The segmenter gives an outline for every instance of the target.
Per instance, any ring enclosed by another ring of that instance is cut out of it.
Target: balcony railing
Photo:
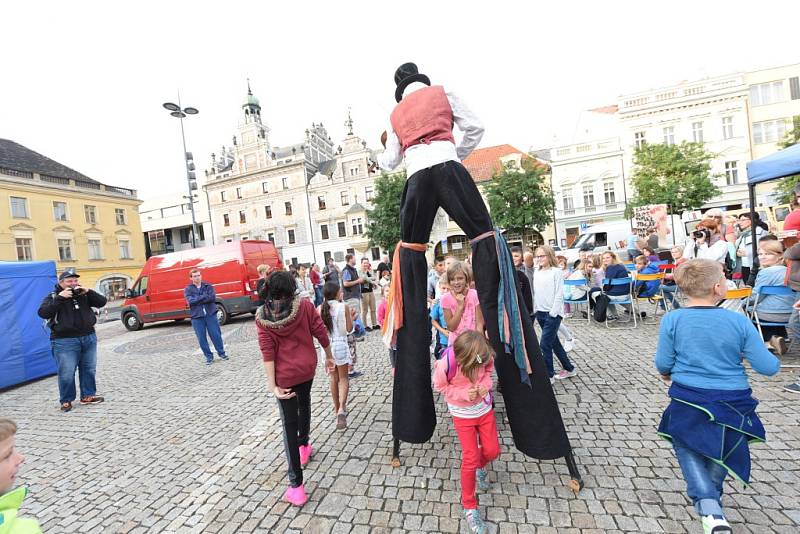
[[[591,214],[592,216],[596,216],[601,213],[624,210],[625,204],[621,202],[614,202],[616,203],[598,204],[591,206],[578,206],[570,209],[562,210],[556,210],[556,217],[569,217],[578,216],[586,214]]]

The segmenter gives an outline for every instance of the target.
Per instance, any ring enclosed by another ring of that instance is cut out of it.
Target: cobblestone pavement
[[[57,383],[53,376],[0,394],[1,411],[21,424],[17,443],[27,458],[20,479],[31,491],[23,512],[40,519],[46,532],[373,532],[467,532],[459,502],[459,448],[451,422],[439,397],[440,422],[432,440],[425,445],[405,446],[401,468],[390,467],[391,382],[386,353],[374,332],[358,348],[363,377],[352,380],[349,429],[336,432],[325,377],[320,367],[312,394],[312,439],[317,451],[306,471],[310,501],[300,510],[279,501],[287,481],[276,402],[268,396],[250,315],[222,327],[231,361],[204,366],[189,323],[153,325],[139,332],[127,332],[118,321],[100,326],[98,385],[107,402],[94,406],[79,406],[66,415],[57,410]],[[573,358],[579,366],[579,376],[554,386],[587,487],[576,496],[566,487],[569,478],[563,461],[532,461],[514,449],[498,395],[498,419],[503,452],[491,469],[492,491],[480,496],[480,506],[494,533],[701,532],[684,492],[684,487],[672,450],[655,436],[656,423],[668,399],[651,363],[657,326],[646,326],[632,331],[614,331],[572,320],[579,339]],[[752,383],[768,433],[768,443],[754,447],[753,484],[747,488],[727,482],[724,503],[737,533],[796,533],[800,528],[800,427],[797,416],[798,398],[780,388],[792,377],[785,371],[775,379],[753,378]]]

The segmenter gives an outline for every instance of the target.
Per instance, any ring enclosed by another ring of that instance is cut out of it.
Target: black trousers
[[[529,315],[522,313],[525,342],[532,370],[532,388],[522,382],[513,354],[506,354],[499,338],[497,302],[499,283],[499,270],[494,236],[477,241],[472,247],[472,264],[476,287],[490,342],[497,356],[495,363],[515,445],[522,452],[534,458],[553,459],[565,456],[571,449]],[[401,248],[400,253],[404,309],[404,326],[397,333],[397,361],[393,393],[393,434],[395,438],[412,443],[424,443],[432,437],[436,422],[432,391],[429,347],[430,341],[426,294],[427,267],[424,253]],[[401,204],[402,241],[427,244],[437,209],[441,206],[470,239],[492,230],[492,222],[482,198],[470,174],[460,163],[449,161],[417,172],[406,181]],[[524,302],[518,284],[514,279],[520,304]]]
[[[289,399],[278,399],[278,405],[283,427],[285,453],[287,458],[289,479],[291,487],[297,487],[303,484],[303,471],[300,463],[299,446],[308,445],[309,441],[311,407],[310,402],[310,393],[313,380],[290,387],[296,395]]]

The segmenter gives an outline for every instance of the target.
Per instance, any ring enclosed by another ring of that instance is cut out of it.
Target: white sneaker
[[[574,337],[573,337],[569,339],[565,339],[562,343],[563,348],[566,352],[570,352],[574,350],[575,346],[575,341],[576,341]]]
[[[555,375],[556,380],[557,379],[565,379],[573,377],[577,375],[578,369],[577,371],[577,366],[574,366],[572,371],[562,370]]]
[[[555,384],[555,378],[553,377],[551,377],[549,378],[550,382],[551,385]]]
[[[732,534],[732,530],[730,525],[722,515],[708,515],[701,518],[701,522],[704,530],[704,534]]]

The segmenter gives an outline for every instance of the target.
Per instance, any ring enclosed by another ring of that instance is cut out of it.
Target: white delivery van
[[[560,252],[560,254],[566,256],[569,266],[578,259],[581,248],[587,247],[591,248],[594,253],[601,253],[608,250],[611,250],[617,253],[622,261],[627,261],[626,245],[627,239],[631,232],[631,222],[628,220],[621,220],[593,225],[588,227],[585,231],[578,236],[569,248]],[[623,247],[618,247],[621,241],[623,242]]]

